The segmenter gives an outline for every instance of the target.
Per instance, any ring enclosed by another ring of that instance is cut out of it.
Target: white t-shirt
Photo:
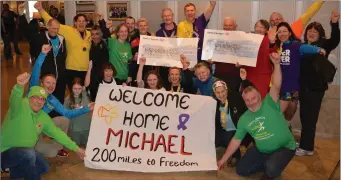
[[[113,85],[117,85],[117,84],[114,78],[113,77],[111,82],[105,82],[103,78],[102,83],[102,84]]]

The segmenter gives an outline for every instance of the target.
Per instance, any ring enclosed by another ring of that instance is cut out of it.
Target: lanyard
[[[226,118],[228,103],[227,99],[225,102],[224,110],[222,111],[221,112],[221,123],[223,128],[225,129],[226,127],[227,122]]]
[[[180,83],[179,85],[176,92],[180,92]],[[174,92],[173,88],[173,84],[171,87],[171,90],[169,91]]]
[[[170,36],[169,35],[170,38],[174,38],[175,36],[175,32],[174,30]],[[163,33],[165,37],[169,37],[168,36],[166,32],[163,30]]]
[[[87,43],[86,37],[87,33],[85,29],[84,34],[84,38],[79,31],[75,29],[78,33],[81,39],[82,39],[83,47],[82,49],[83,51],[87,51],[86,45]]]

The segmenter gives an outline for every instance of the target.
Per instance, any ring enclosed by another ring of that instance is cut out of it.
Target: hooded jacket
[[[171,30],[166,30],[165,27],[165,23],[160,24],[160,29],[156,32],[156,36],[159,37],[173,37],[175,38],[177,34],[176,35],[177,30],[177,26],[176,23],[173,22],[174,28]]]

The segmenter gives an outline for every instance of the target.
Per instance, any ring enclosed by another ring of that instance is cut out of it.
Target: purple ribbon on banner
[[[189,120],[190,115],[188,114],[182,114],[180,115],[179,116],[179,125],[177,127],[178,130],[183,129],[181,130],[186,130],[187,128],[185,125]]]

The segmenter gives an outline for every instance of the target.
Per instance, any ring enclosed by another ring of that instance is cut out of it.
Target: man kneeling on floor
[[[250,86],[244,89],[242,96],[249,110],[244,113],[237,124],[237,130],[226,151],[222,158],[218,162],[218,168],[221,169],[229,158],[239,147],[244,137],[245,137],[248,132],[255,140],[255,146],[248,149],[237,165],[236,170],[237,174],[241,176],[247,176],[260,171],[264,171],[263,179],[273,179],[280,176],[282,172],[294,156],[296,147],[294,138],[288,127],[285,119],[281,112],[279,100],[279,94],[281,87],[282,77],[280,63],[280,56],[274,53],[269,56],[274,65],[274,69],[272,77],[272,87],[262,103],[260,94],[256,88]]]
[[[36,152],[33,148],[35,145],[41,132],[53,138],[71,150],[76,151],[82,160],[85,155],[85,151],[77,146],[65,133],[55,126],[51,119],[42,109],[47,97],[47,94],[43,88],[39,86],[33,86],[30,91],[27,97],[23,98],[24,90],[25,85],[30,81],[30,73],[22,73],[17,78],[17,83],[14,87],[11,92],[9,104],[9,109],[5,117],[1,130],[1,168],[10,168],[10,179],[24,178],[30,180],[40,180],[40,175],[47,172],[49,166],[40,153]]]

